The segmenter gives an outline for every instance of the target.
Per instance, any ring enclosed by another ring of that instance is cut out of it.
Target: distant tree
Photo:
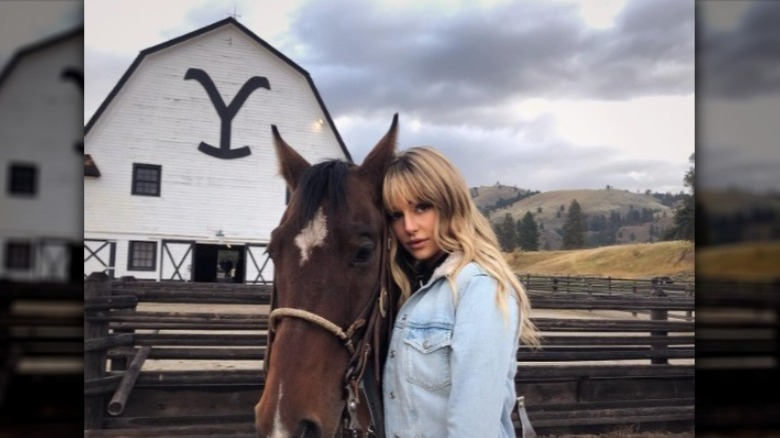
[[[695,242],[695,153],[688,158],[692,165],[684,177],[684,185],[691,188],[691,193],[683,195],[682,206],[676,209],[674,217],[674,226],[670,228],[664,237],[668,240],[685,240]]]
[[[636,240],[636,236],[634,232],[631,232],[629,236],[629,240],[632,242]]]
[[[492,227],[494,232],[496,236],[496,240],[498,241],[499,245],[502,249],[503,251],[503,246],[502,241],[504,240],[503,233],[503,229],[501,225],[499,224],[492,224]]]
[[[541,206],[539,207],[537,207],[537,213],[541,214],[543,210]]]
[[[502,251],[506,252],[510,252],[515,249],[517,242],[517,235],[515,222],[510,213],[507,212],[503,220],[499,225],[500,231],[499,241]]]
[[[585,241],[585,220],[579,204],[575,198],[570,205],[563,226],[563,245],[564,249],[579,249],[584,247]]]
[[[522,219],[517,222],[517,243],[524,251],[538,251],[539,247],[539,232],[536,221],[535,221],[531,212],[527,212]]]

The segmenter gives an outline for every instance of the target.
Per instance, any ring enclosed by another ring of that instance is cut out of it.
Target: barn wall
[[[85,237],[160,241],[164,239],[194,240],[203,243],[267,243],[272,229],[277,225],[285,206],[285,183],[278,175],[276,156],[272,143],[271,125],[276,124],[285,139],[312,163],[331,158],[346,158],[305,76],[233,25],[227,25],[146,56],[92,127],[85,138],[85,149],[92,157],[103,175],[84,180],[85,201],[84,216]],[[242,158],[222,159],[201,153],[197,148],[202,141],[219,148],[221,121],[203,85],[197,81],[184,79],[189,68],[202,69],[212,79],[225,105],[229,105],[245,83],[253,76],[267,77],[271,89],[259,88],[251,93],[232,120],[231,149],[249,145],[252,154]],[[157,197],[131,195],[132,163],[162,165],[161,195]],[[117,247],[117,272],[126,265],[127,248],[121,244]],[[221,242],[216,235],[219,230],[225,235]]]
[[[61,78],[67,67],[83,72],[83,34],[74,34],[70,37],[26,53],[18,58],[15,64],[7,66],[7,74],[0,87],[0,162],[0,277],[18,280],[65,280],[62,274],[52,274],[50,269],[40,266],[43,257],[34,258],[36,265],[29,271],[5,270],[4,249],[7,241],[29,241],[39,252],[49,245],[46,241],[74,242],[80,240],[83,234],[82,203],[83,157],[75,147],[83,138],[83,92],[77,82]],[[8,196],[9,167],[10,163],[28,163],[37,166],[38,186],[37,194],[31,197]]]

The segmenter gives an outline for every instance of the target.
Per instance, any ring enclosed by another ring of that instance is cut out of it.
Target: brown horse
[[[392,312],[388,303],[394,303],[386,287],[387,222],[382,208],[381,189],[384,174],[394,155],[397,126],[397,113],[389,130],[368,155],[361,166],[334,160],[311,165],[283,141],[274,125],[273,130],[280,171],[293,193],[278,227],[272,232],[268,250],[275,267],[275,287],[269,323],[269,346],[265,360],[266,376],[263,394],[255,408],[257,437],[318,437],[383,435],[380,374]]]

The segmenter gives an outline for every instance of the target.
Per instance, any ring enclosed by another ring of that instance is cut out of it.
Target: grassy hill
[[[528,192],[528,190],[512,186],[506,186],[497,184],[493,186],[483,186],[471,188],[472,199],[479,208],[484,208],[494,206],[502,200],[510,200],[517,197],[519,194]]]
[[[693,242],[672,241],[666,242],[618,245],[590,249],[563,251],[516,252],[505,254],[506,260],[517,274],[550,275],[594,276],[634,279],[646,279],[656,276],[668,276],[679,281],[692,281],[695,276],[694,270],[695,264],[694,246]]]
[[[504,208],[497,209],[490,214],[489,218],[493,224],[500,223],[508,212],[515,221],[521,219],[527,212],[531,212],[540,229],[540,248],[559,249],[563,246],[561,235],[556,231],[562,228],[566,215],[566,210],[575,198],[580,205],[584,214],[589,216],[604,215],[608,217],[613,211],[625,216],[633,209],[639,211],[647,209],[653,212],[654,221],[625,227],[618,231],[617,243],[647,242],[651,241],[650,230],[651,224],[661,232],[673,224],[674,210],[663,204],[656,198],[650,195],[636,193],[615,189],[581,189],[577,190],[562,190],[539,193],[520,200]],[[488,199],[487,190],[482,195],[484,200]]]
[[[725,279],[751,281],[777,281],[780,277],[780,240],[771,242],[746,242],[729,245],[702,248],[698,249],[697,273],[703,277],[719,279]]]
[[[715,244],[730,244],[743,241],[768,241],[780,239],[780,194],[776,193],[761,194],[737,189],[730,190],[700,190],[697,194],[697,216],[703,219],[703,228],[696,230],[702,232],[708,242]]]
[[[780,212],[780,196],[774,195],[754,193],[743,190],[736,189],[730,190],[710,190],[702,189],[697,191],[697,201],[706,207],[708,213],[712,215],[728,215],[740,212],[747,215],[757,208],[761,208],[771,210],[776,212]]]

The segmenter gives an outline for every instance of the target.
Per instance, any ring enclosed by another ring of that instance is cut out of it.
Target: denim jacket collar
[[[420,288],[421,289],[428,287],[440,278],[447,278],[454,274],[455,269],[463,258],[463,253],[458,251],[449,254],[444,262],[436,268],[427,283]]]

